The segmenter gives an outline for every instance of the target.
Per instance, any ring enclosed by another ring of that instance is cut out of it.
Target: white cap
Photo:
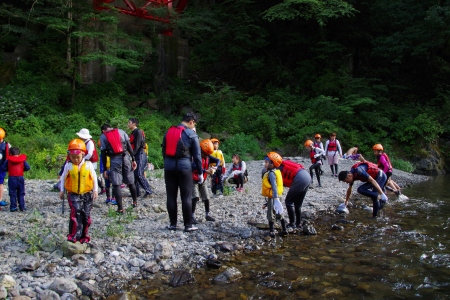
[[[85,128],[83,128],[77,133],[76,133],[80,138],[85,139],[89,139],[93,137],[89,134],[89,130]]]

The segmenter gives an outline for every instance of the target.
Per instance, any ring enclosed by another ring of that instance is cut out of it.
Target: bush
[[[221,150],[223,151],[226,162],[230,162],[233,154],[238,154],[242,160],[257,160],[263,158],[264,154],[256,138],[250,135],[246,135],[242,133],[233,136],[228,139],[224,140],[221,144]]]

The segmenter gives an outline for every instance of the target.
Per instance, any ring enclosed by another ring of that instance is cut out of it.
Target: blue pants
[[[362,185],[358,187],[357,192],[363,195],[371,198],[373,202],[373,217],[377,216],[378,210],[382,208],[381,204],[378,200],[378,193],[375,189],[371,183],[367,182]],[[383,191],[384,193],[385,189],[385,184],[387,180],[386,174],[382,171],[379,171],[379,173],[375,180]]]
[[[151,188],[147,180],[144,176],[144,172],[148,161],[145,152],[141,151],[137,153],[135,157],[137,166],[134,172],[136,187],[137,196],[140,196],[140,186],[142,186],[145,191],[145,193],[151,194],[153,193]]]
[[[17,209],[17,199],[19,203],[19,209],[22,210],[26,209],[24,198],[25,194],[25,188],[24,177],[22,176],[10,176],[8,180],[8,185],[10,200],[10,210],[13,209]]]

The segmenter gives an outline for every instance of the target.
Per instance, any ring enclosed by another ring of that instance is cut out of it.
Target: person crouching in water
[[[383,208],[388,199],[383,190],[387,179],[386,174],[373,163],[369,162],[359,162],[351,167],[351,171],[341,171],[339,174],[338,179],[349,184],[346,194],[345,205],[347,205],[352,192],[352,188],[355,181],[359,180],[365,183],[358,187],[357,192],[372,199],[373,203],[373,217],[377,217],[378,210]],[[379,195],[381,196],[381,201],[377,200]]]
[[[309,156],[310,154],[311,164],[312,164],[309,169],[310,174],[311,178],[311,183],[310,188],[313,188],[313,169],[315,172],[318,183],[318,187],[323,187],[321,186],[320,175],[320,169],[322,164],[322,160],[321,158],[325,153],[325,151],[320,148],[315,147],[313,141],[311,140],[307,140],[304,145],[306,149],[310,151]]]
[[[61,177],[60,192],[60,198],[63,199],[65,190],[67,190],[67,197],[70,208],[69,233],[66,239],[71,242],[75,242],[86,243],[90,241],[90,237],[88,234],[88,230],[91,224],[90,214],[94,200],[98,199],[98,191],[97,176],[94,168],[91,162],[84,159],[86,152],[86,144],[80,139],[75,139],[69,142],[68,149],[69,162],[65,166]]]
[[[215,219],[209,214],[210,210],[210,206],[209,197],[210,199],[209,190],[207,187],[206,180],[207,175],[214,175],[214,169],[209,166],[210,162],[218,165],[221,161],[211,156],[214,149],[213,144],[210,139],[206,139],[200,142],[201,154],[201,159],[203,174],[203,181],[199,184],[199,178],[198,169],[194,162],[192,168],[193,179],[192,200],[192,213],[191,224],[197,224],[201,221],[199,219],[195,219],[195,213],[196,205],[199,200],[200,195],[205,205],[205,216],[207,221],[215,221]]]
[[[282,176],[281,171],[276,168],[281,165],[282,159],[280,155],[274,152],[269,152],[265,159],[265,168],[267,171],[263,174],[262,181],[262,195],[267,198],[267,202],[263,205],[263,209],[267,208],[267,216],[269,224],[269,233],[271,237],[275,237],[274,223],[277,219],[281,221],[282,229],[281,235],[286,237],[287,233],[286,228],[286,223],[283,217],[283,208],[280,199],[282,195],[283,191],[283,180]]]

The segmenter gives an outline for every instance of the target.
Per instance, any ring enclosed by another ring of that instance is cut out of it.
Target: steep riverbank
[[[211,199],[211,215],[215,217],[216,222],[205,222],[203,203],[198,203],[196,217],[203,221],[196,232],[184,233],[182,225],[181,204],[179,208],[179,230],[174,232],[165,229],[169,222],[165,207],[165,185],[159,169],[151,174],[151,184],[158,194],[151,198],[141,201],[131,214],[120,219],[111,216],[115,208],[105,204],[103,194],[92,209],[91,243],[75,249],[68,249],[65,240],[69,216],[67,204],[65,215],[61,214],[61,203],[56,192],[51,191],[54,181],[26,180],[28,213],[19,212],[11,213],[7,207],[0,211],[0,285],[0,300],[6,288],[11,297],[20,295],[31,298],[74,299],[85,297],[102,298],[108,295],[121,292],[124,285],[133,280],[148,279],[181,268],[189,269],[204,266],[208,258],[214,258],[257,249],[267,240],[266,231],[258,229],[255,224],[266,224],[265,211],[260,208],[264,201],[260,193],[261,184],[260,173],[263,161],[246,162],[250,177],[243,193],[232,191],[230,195]],[[344,197],[347,185],[330,176],[329,167],[325,165],[321,188],[310,189],[303,205],[302,213],[304,218],[314,223],[314,214],[320,211],[332,213]],[[394,179],[402,186],[411,185],[429,178],[395,170]],[[354,162],[340,160],[340,170],[348,170]],[[292,158],[309,168],[310,162],[304,158]],[[26,252],[34,247],[39,250],[33,256]],[[131,204],[131,198],[126,198],[126,207]],[[389,194],[392,201],[396,198],[394,194]],[[124,196],[129,192],[124,189]]]

